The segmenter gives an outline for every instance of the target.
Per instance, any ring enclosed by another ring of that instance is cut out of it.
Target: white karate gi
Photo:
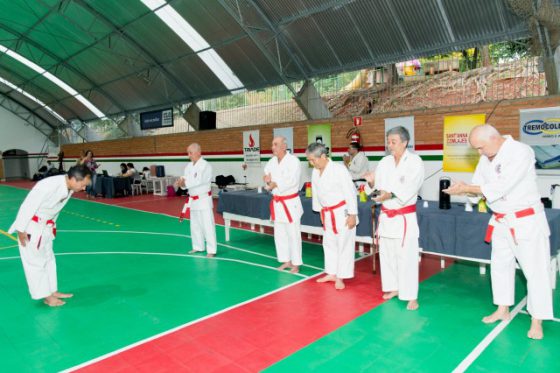
[[[418,299],[419,267],[419,230],[416,213],[415,212],[389,217],[386,213],[382,212],[379,217],[377,231],[379,239],[379,250],[381,269],[382,288],[383,292],[399,291],[399,299],[408,301]],[[394,156],[390,155],[383,158],[379,163],[375,171],[375,189],[392,193],[396,196],[381,203],[384,209],[392,210],[404,208],[408,206],[416,205],[417,197],[424,180],[424,166],[420,157],[405,150],[397,166]],[[372,190],[366,185],[366,193],[370,194]],[[406,235],[405,232],[405,219],[406,221]]]
[[[485,156],[481,156],[471,182],[479,186],[489,206],[494,213],[507,214],[504,218],[498,219],[493,215],[489,223],[494,227],[492,236],[491,275],[494,305],[514,305],[515,271],[515,260],[516,258],[527,280],[528,295],[527,310],[536,319],[551,319],[553,315],[550,262],[550,244],[549,239],[550,231],[536,183],[535,155],[530,146],[514,140],[509,136],[504,136],[505,140],[492,162]],[[515,213],[532,207],[534,214],[517,218]]]
[[[41,180],[31,190],[20,207],[16,219],[10,228],[9,233],[19,232],[26,233],[30,239],[24,248],[18,241],[20,254],[31,297],[35,299],[43,299],[58,291],[57,283],[56,262],[53,250],[54,233],[52,224],[46,224],[51,220],[55,222],[60,212],[68,201],[72,193],[68,188],[66,182],[66,175],[58,175]],[[37,221],[33,221],[34,216]]]
[[[348,165],[348,170],[351,174],[352,180],[362,179],[367,171],[368,173],[369,165],[367,157],[363,151],[359,151],[352,159]]]
[[[212,198],[209,194],[211,191],[212,169],[210,163],[201,157],[196,163],[191,162],[186,166],[184,171],[185,185],[184,189],[188,189],[189,194],[190,222],[192,245],[192,249],[196,251],[205,251],[205,241],[207,254],[216,254],[217,250],[217,245]]]
[[[332,210],[335,220],[336,233],[334,232],[331,211],[324,211],[324,229],[323,243],[325,263],[325,272],[329,275],[335,275],[340,279],[352,278],[354,274],[354,262],[356,227],[349,229],[346,225],[347,215],[356,215],[356,224],[358,224],[357,193],[348,170],[342,165],[329,160],[321,175],[318,169],[314,169],[312,173],[312,202],[313,210],[319,212],[323,209],[335,206],[341,202],[346,203],[342,206]]]
[[[275,214],[274,225],[274,237],[278,261],[282,263],[290,262],[296,266],[302,265],[302,250],[301,227],[300,221],[303,211],[301,200],[299,195],[294,198],[287,199],[283,201],[272,202]],[[295,156],[287,152],[280,163],[275,155],[267,163],[264,170],[265,175],[271,174],[272,182],[276,183],[277,187],[272,190],[272,194],[277,197],[288,196],[298,194],[300,186],[301,165],[299,159]],[[290,223],[284,208],[284,203],[293,221]]]

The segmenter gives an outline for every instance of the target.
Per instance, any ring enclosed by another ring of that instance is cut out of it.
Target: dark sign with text
[[[141,129],[144,130],[155,129],[165,127],[173,127],[173,111],[172,107],[167,109],[159,110],[141,113],[140,114],[140,121]]]

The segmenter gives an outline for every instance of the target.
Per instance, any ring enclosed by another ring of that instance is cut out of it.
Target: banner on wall
[[[405,127],[408,131],[410,135],[410,140],[407,146],[408,151],[414,150],[415,145],[414,128],[414,116],[405,116],[407,117],[389,118],[385,118],[385,134],[391,129],[395,127],[400,126]],[[388,154],[387,139],[385,135],[385,149]]]
[[[480,156],[477,151],[471,147],[468,141],[468,137],[470,132],[474,127],[485,123],[485,114],[471,114],[473,115],[447,116],[444,117],[443,161],[443,172],[474,172]]]
[[[535,152],[536,162],[536,167],[540,169],[560,169],[560,107],[552,107],[548,108],[542,108],[536,109],[520,110],[520,141],[531,146]]]
[[[250,131],[243,131],[243,147],[244,161],[249,167],[254,166],[260,167],[260,149],[259,130],[254,130]]]
[[[308,125],[308,144],[312,143],[317,142],[324,144],[327,148],[330,157],[330,149],[332,149],[331,140],[331,124],[321,124],[317,125]]]
[[[291,127],[285,127],[283,128],[274,128],[273,131],[273,137],[276,137],[281,136],[285,138],[286,138],[287,144],[287,149],[293,154],[294,149],[293,142],[293,128]]]

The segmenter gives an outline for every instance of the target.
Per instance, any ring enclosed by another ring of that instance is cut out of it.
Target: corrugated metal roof
[[[379,65],[525,36],[529,34],[526,22],[512,13],[504,0],[178,0],[167,0],[169,4],[191,24],[217,52],[248,90],[366,67]],[[107,115],[112,115],[220,96],[228,93],[226,88],[193,51],[149,9],[138,0],[117,1],[111,0],[0,0],[0,43],[43,67],[77,90]],[[0,76],[24,88],[68,119],[90,120],[96,117],[74,98],[37,73],[4,55],[0,55]],[[24,100],[18,92],[9,92],[11,98]],[[37,109],[37,103],[25,101],[26,105]]]

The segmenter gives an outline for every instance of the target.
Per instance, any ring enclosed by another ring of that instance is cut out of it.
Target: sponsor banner
[[[407,146],[407,150],[413,151],[415,147],[414,128],[414,116],[405,116],[407,117],[389,118],[385,118],[385,134],[391,129],[395,127],[400,126],[405,127],[408,131],[410,135],[410,140]],[[387,139],[385,135],[385,145],[386,153],[388,153],[387,146]]]
[[[317,142],[324,144],[327,148],[329,152],[329,157],[331,148],[332,150],[331,137],[331,124],[320,124],[316,125],[307,125],[308,131],[308,144],[312,143]]]
[[[142,130],[146,130],[159,128],[166,127],[173,127],[173,111],[172,107],[167,109],[140,113],[140,124]]]
[[[531,146],[535,152],[536,162],[536,167],[540,169],[560,169],[560,107],[553,107],[549,108],[542,108],[536,109],[520,110],[520,141]]]
[[[256,166],[260,167],[260,149],[259,130],[254,130],[250,131],[243,131],[243,148],[244,162],[249,166]]]
[[[274,128],[273,131],[273,137],[276,137],[281,136],[285,138],[286,138],[287,146],[288,152],[289,150],[292,154],[294,153],[293,138],[293,128],[291,127],[285,127],[281,128]]]
[[[443,142],[444,146],[443,153],[443,172],[474,172],[479,159],[479,155],[476,149],[473,149],[468,142],[468,137],[470,132],[474,127],[485,123],[485,114],[471,114],[473,115],[447,116],[444,117],[444,137]]]

